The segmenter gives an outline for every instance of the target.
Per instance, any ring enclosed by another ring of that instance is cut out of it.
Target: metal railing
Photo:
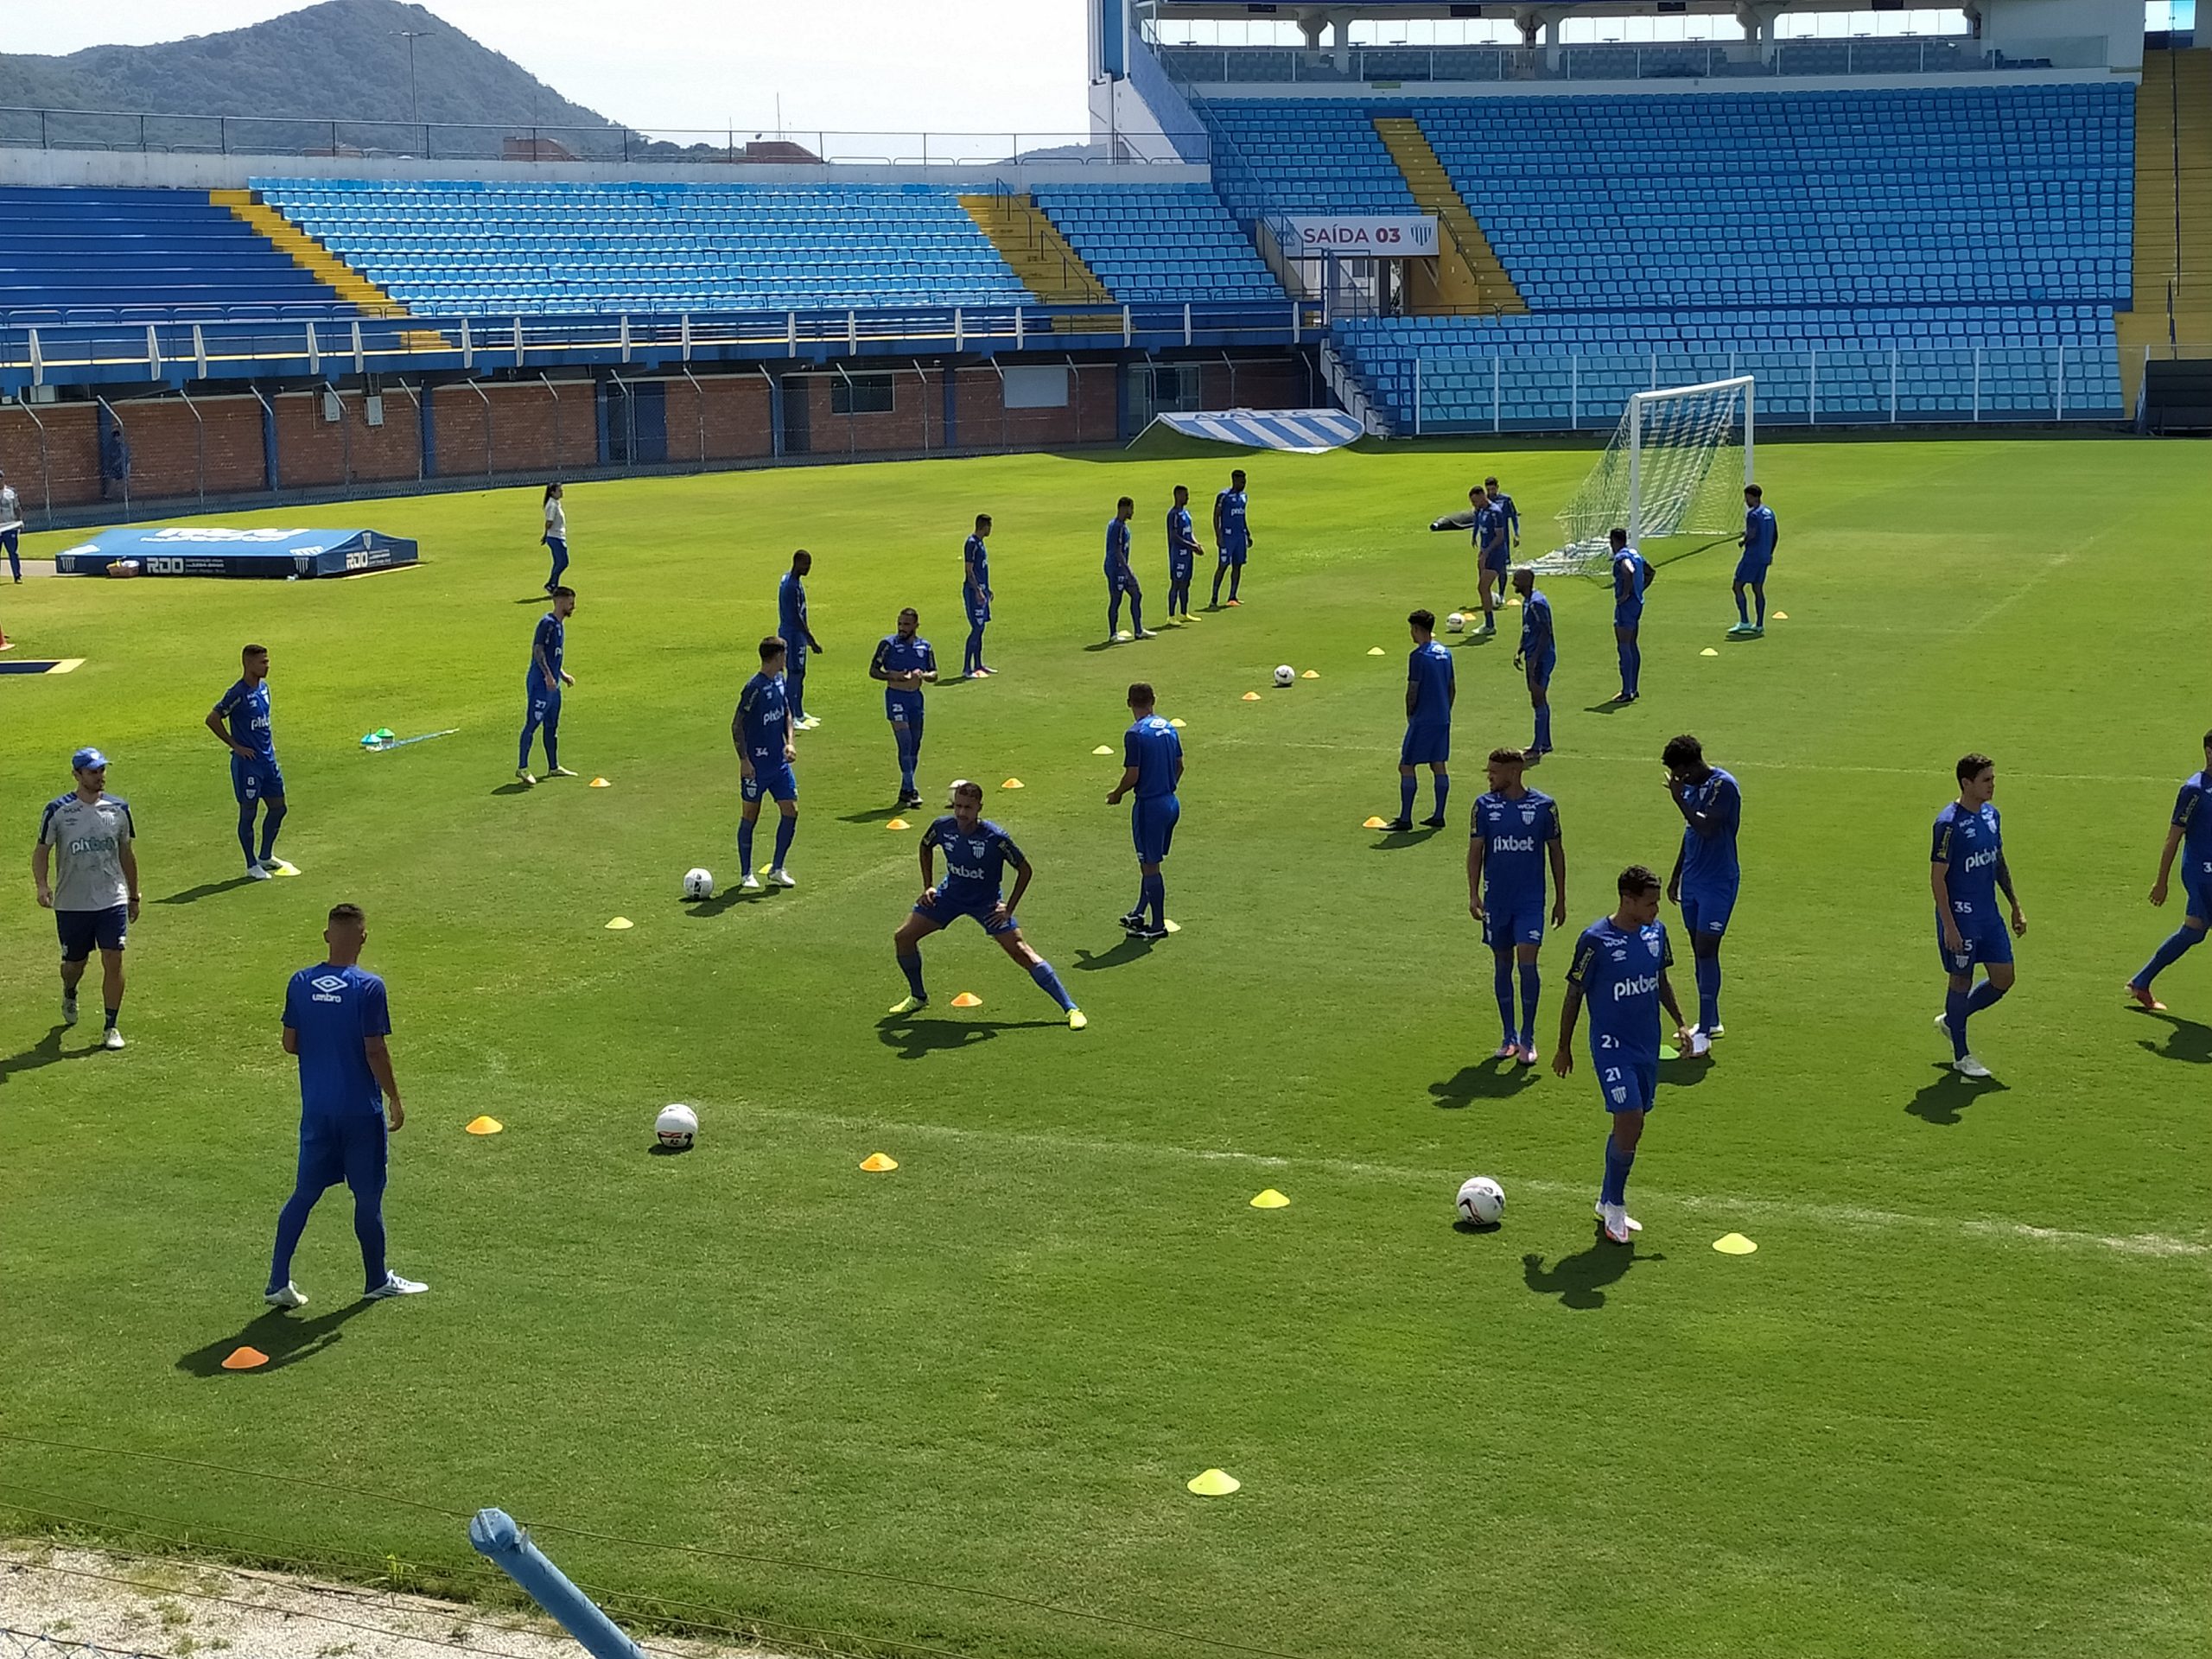
[[[2000,48],[1964,36],[1781,40],[1764,48],[1748,41],[1568,44],[1544,47],[1355,47],[1344,52],[1269,47],[1207,47],[1167,44],[1154,48],[1175,81],[1218,86],[1257,84],[1331,85],[1744,79],[1872,75],[1927,75],[2056,68],[2100,69],[2107,64],[2107,41],[2101,36],[2010,42]]]
[[[631,164],[992,166],[1026,162],[1052,162],[1108,167],[1204,162],[1210,153],[1204,131],[1174,135],[1162,154],[1123,134],[1096,141],[1090,132],[962,132],[711,130],[550,124],[524,120],[461,124],[329,118],[294,118],[0,106],[0,147],[259,157]]]

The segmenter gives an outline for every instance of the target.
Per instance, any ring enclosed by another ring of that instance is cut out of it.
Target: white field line
[[[2063,1248],[2088,1248],[2139,1256],[2196,1258],[2212,1256],[2212,1242],[2156,1233],[2121,1236],[2045,1227],[1999,1218],[1930,1216],[1856,1206],[1732,1196],[1675,1193],[1639,1181],[1637,1190],[1646,1204],[1729,1216],[1765,1217],[1860,1231],[1906,1230],[1948,1232],[1963,1237],[2029,1243]],[[839,1126],[907,1137],[999,1143],[1119,1159],[1232,1162],[1265,1169],[1306,1169],[1337,1175],[1442,1190],[1459,1179],[1465,1172],[1374,1163],[1323,1156],[1286,1157],[1239,1151],[1102,1141],[1033,1131],[976,1129],[748,1103],[733,1109],[754,1116]],[[1565,1182],[1516,1177],[1516,1188],[1548,1195],[1594,1197],[1596,1182]]]

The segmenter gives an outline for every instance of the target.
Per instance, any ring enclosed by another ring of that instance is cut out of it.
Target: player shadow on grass
[[[1582,1312],[1602,1308],[1607,1301],[1605,1287],[1618,1284],[1636,1263],[1663,1262],[1664,1254],[1640,1255],[1633,1244],[1620,1247],[1599,1236],[1583,1252],[1560,1257],[1547,1269],[1542,1255],[1530,1252],[1522,1257],[1526,1288],[1539,1294],[1557,1296],[1562,1307]]]
[[[1109,969],[1141,959],[1153,952],[1154,941],[1126,936],[1122,942],[1103,953],[1094,953],[1082,947],[1077,950],[1071,969],[1086,971]]]
[[[2145,1015],[2171,1027],[2163,1045],[2149,1039],[2139,1039],[2139,1046],[2156,1058],[2196,1065],[2212,1065],[2212,1027],[2168,1014],[2150,1014]]]
[[[1514,1096],[1538,1081],[1539,1067],[1523,1067],[1512,1061],[1493,1059],[1462,1067],[1453,1077],[1431,1084],[1427,1091],[1440,1109],[1455,1109],[1466,1108],[1477,1099],[1503,1099]]]
[[[66,1050],[62,1045],[63,1033],[69,1028],[57,1023],[34,1046],[0,1061],[0,1085],[3,1085],[16,1073],[39,1069],[56,1062],[82,1058],[91,1054],[105,1052],[100,1047],[100,1034],[97,1027],[86,1027],[90,1033],[84,1047]]]
[[[521,795],[533,792],[533,786],[524,783],[518,779],[512,779],[493,788],[489,792],[495,797]]]
[[[906,810],[918,810],[922,809],[907,809],[894,804],[878,809],[867,810],[857,813],[838,816],[837,822],[859,825],[882,824],[892,817],[899,817]]]
[[[1003,1031],[1065,1027],[1065,1020],[991,1020],[920,1018],[901,1014],[880,1020],[878,1027],[880,1040],[899,1051],[895,1058],[909,1060],[924,1058],[931,1053],[968,1048],[995,1039]]]
[[[183,1355],[175,1363],[175,1369],[202,1378],[260,1374],[312,1357],[342,1339],[341,1326],[376,1305],[364,1297],[312,1317],[302,1318],[273,1308],[255,1318],[232,1336],[219,1339]],[[251,1346],[268,1356],[269,1363],[242,1373],[224,1370],[221,1362],[242,1346]]]
[[[701,900],[680,900],[686,915],[692,918],[713,918],[733,906],[764,897],[764,893],[747,893],[739,887],[734,886],[719,891],[711,898]]]
[[[1994,1078],[1974,1080],[1961,1076],[1947,1062],[1933,1062],[1942,1074],[1918,1091],[1905,1108],[1906,1112],[1936,1126],[1951,1127],[1961,1122],[1964,1109],[1983,1099],[2006,1091],[2008,1086]]]
[[[1440,826],[1418,826],[1410,831],[1384,833],[1370,845],[1370,849],[1378,851],[1398,850],[1419,845],[1440,833]]]
[[[205,883],[155,900],[156,904],[169,906],[188,905],[204,898],[228,892],[253,884],[253,878],[242,874],[225,880]]]

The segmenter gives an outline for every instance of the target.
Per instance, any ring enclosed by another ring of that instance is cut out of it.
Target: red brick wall
[[[1116,439],[1116,368],[1109,364],[1070,368],[1069,404],[1062,409],[1002,409],[1001,377],[990,367],[969,367],[957,371],[957,442],[961,448],[1015,448],[1111,442]]]
[[[49,497],[54,508],[79,505],[99,499],[96,419],[93,405],[74,404],[41,406],[33,416],[18,406],[0,407],[0,462],[17,492],[26,512],[42,511]],[[44,426],[43,445],[39,423]]]
[[[484,385],[483,397],[466,385],[437,388],[434,421],[439,475],[461,477],[486,471],[486,420],[490,426],[490,470],[499,473],[552,474],[597,465],[597,433],[594,385],[588,379],[555,380],[550,392],[544,382]]]
[[[288,489],[344,486],[348,484],[408,481],[419,476],[420,440],[417,410],[407,394],[391,390],[383,397],[384,425],[372,428],[367,423],[364,393],[340,394],[340,420],[326,421],[324,393],[318,391],[283,394],[271,399],[276,412],[280,486]]]
[[[728,461],[766,457],[773,454],[770,394],[766,380],[757,373],[734,373],[701,377],[696,393],[692,383],[680,378],[666,381],[665,403],[668,460],[671,462]]]

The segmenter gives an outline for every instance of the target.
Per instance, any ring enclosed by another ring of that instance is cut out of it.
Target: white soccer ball
[[[711,899],[715,892],[715,881],[710,871],[702,868],[695,868],[687,872],[683,879],[683,894],[687,900],[702,900]]]
[[[953,807],[957,796],[961,790],[969,785],[970,780],[961,779],[953,780],[948,786],[946,805],[948,811]]]
[[[1505,1204],[1505,1195],[1500,1184],[1485,1175],[1470,1178],[1459,1189],[1456,1202],[1458,1213],[1463,1220],[1481,1227],[1495,1226],[1501,1222]]]
[[[1287,664],[1277,665],[1274,674],[1274,683],[1279,687],[1289,687],[1294,683],[1295,676],[1293,667]]]
[[[1445,620],[1447,632],[1456,633],[1464,632],[1466,623],[1466,617],[1461,613],[1455,611],[1449,613]]]
[[[675,1149],[684,1149],[691,1147],[699,1127],[697,1115],[692,1107],[680,1103],[671,1103],[663,1109],[656,1119],[656,1135],[660,1145]]]

